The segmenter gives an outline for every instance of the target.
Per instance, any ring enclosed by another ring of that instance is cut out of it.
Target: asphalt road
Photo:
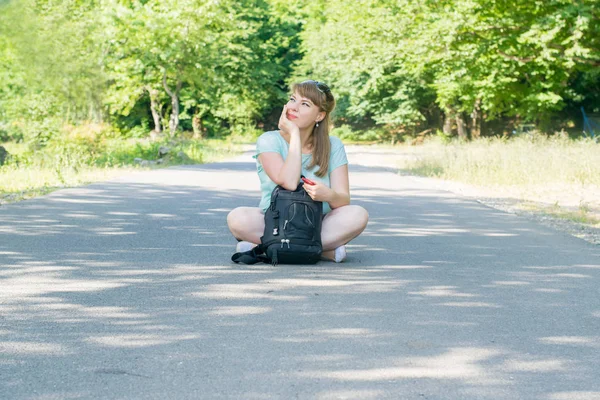
[[[396,175],[387,167],[351,165],[352,200],[368,209],[371,219],[366,231],[349,245],[347,263],[322,262],[313,266],[235,265],[229,261],[236,245],[225,224],[227,212],[238,205],[258,205],[258,181],[252,159],[247,155],[229,162],[142,172],[112,181],[54,192],[48,196],[0,207],[0,399],[512,399],[583,400],[600,399],[600,247],[447,192],[432,190],[424,181]]]

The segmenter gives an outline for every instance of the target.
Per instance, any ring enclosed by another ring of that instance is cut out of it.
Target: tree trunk
[[[462,113],[458,113],[456,116],[456,121],[458,133],[459,138],[463,140],[468,140],[468,138],[465,121],[464,121]]]
[[[163,86],[168,95],[171,97],[171,106],[172,104],[171,115],[169,121],[169,127],[171,136],[174,136],[178,128],[179,122],[179,103],[178,96],[181,89],[182,84],[181,80],[178,75],[177,80],[176,87],[174,91],[169,88],[167,82],[166,69],[163,74]]]
[[[199,139],[203,137],[204,136],[202,120],[199,114],[195,114],[192,119],[193,137],[195,139]]]
[[[454,117],[453,112],[452,110],[446,110],[444,114],[446,114],[444,116],[443,133],[448,136],[452,136],[452,129]]]
[[[481,103],[481,99],[477,99],[475,103],[473,111],[471,115],[472,121],[471,138],[476,139],[480,138],[481,134],[481,113],[480,109]]]
[[[169,121],[169,127],[171,136],[174,136],[178,128],[179,122],[179,112],[178,95],[174,93],[174,94],[175,95],[171,96],[172,106],[172,112]]]
[[[146,87],[150,97],[151,102],[150,106],[154,124],[154,128],[153,132],[156,136],[162,132],[161,123],[161,118],[159,110],[160,108],[157,100],[158,96],[158,90]]]
[[[0,146],[0,166],[2,166],[9,155],[8,151],[2,146]]]

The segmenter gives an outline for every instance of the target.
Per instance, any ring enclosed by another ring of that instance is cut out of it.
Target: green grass
[[[90,137],[80,136],[63,138],[49,143],[43,147],[34,147],[21,143],[2,143],[12,157],[0,168],[0,204],[29,198],[48,193],[59,188],[72,187],[93,182],[105,180],[137,170],[184,164],[197,164],[216,161],[239,152],[239,144],[229,141],[212,139],[199,141],[191,140],[169,140],[153,141],[145,139],[126,139],[101,137],[92,135]],[[162,145],[170,148],[169,154],[163,158],[162,163],[142,167],[135,162],[136,158],[152,161],[158,160],[158,150]]]

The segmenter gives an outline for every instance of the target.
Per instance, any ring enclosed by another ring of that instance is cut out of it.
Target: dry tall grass
[[[438,140],[425,141],[424,145],[412,148],[415,157],[401,167],[419,175],[430,176],[482,186],[563,184],[576,185],[600,185],[600,144],[590,140],[573,140],[560,136],[547,137],[542,135],[535,135],[508,140],[498,139],[481,139],[476,141],[463,143],[455,142],[445,144]]]

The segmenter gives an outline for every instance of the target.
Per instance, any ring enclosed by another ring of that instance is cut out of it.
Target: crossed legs
[[[368,222],[368,213],[363,207],[355,205],[348,205],[331,210],[324,218],[322,224],[321,236],[323,248],[323,257],[329,259],[334,259],[334,250],[338,247],[344,245],[359,235],[365,229]],[[264,215],[259,208],[253,207],[238,207],[230,212],[227,217],[228,226],[231,232],[236,239],[258,244],[263,234],[264,228]]]

